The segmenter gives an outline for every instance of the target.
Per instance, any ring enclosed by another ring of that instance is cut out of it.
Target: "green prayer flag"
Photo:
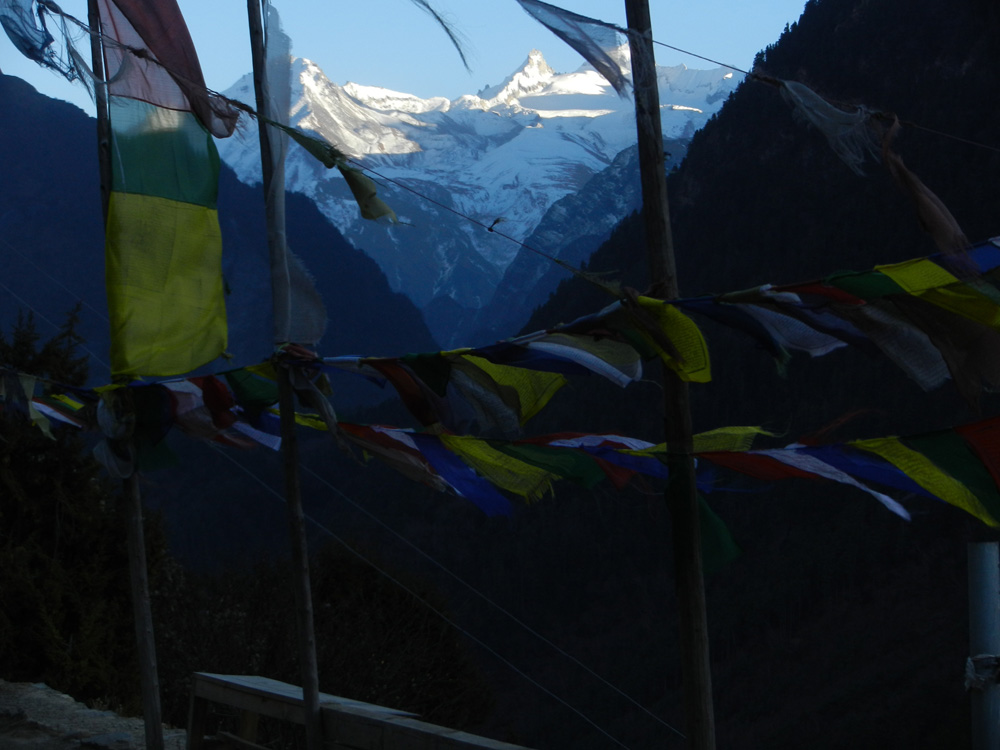
[[[905,293],[905,290],[888,276],[878,271],[868,271],[866,272],[839,272],[831,275],[825,279],[826,283],[850,293],[862,299],[873,299],[888,295]]]
[[[247,369],[239,369],[224,373],[227,383],[233,391],[236,401],[246,408],[259,409],[270,406],[279,400],[279,390],[277,382],[259,376]]]
[[[704,498],[699,493],[698,498],[699,518],[702,543],[702,561],[705,574],[709,575],[716,572],[740,556],[742,552],[725,523],[710,507]]]
[[[606,478],[606,474],[594,460],[584,452],[573,449],[554,446],[545,446],[525,444],[496,443],[495,448],[524,462],[545,470],[559,477],[572,480],[589,489],[596,485]]]

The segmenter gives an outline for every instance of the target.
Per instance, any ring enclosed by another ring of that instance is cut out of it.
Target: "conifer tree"
[[[137,694],[124,526],[110,482],[104,478],[77,428],[53,424],[50,438],[34,425],[18,402],[19,372],[43,379],[53,388],[83,385],[87,376],[87,360],[78,355],[77,307],[54,337],[42,342],[32,315],[20,315],[9,334],[0,331],[0,369],[7,396],[0,409],[0,674],[9,681],[41,681],[85,701],[99,699],[121,706],[122,696]]]

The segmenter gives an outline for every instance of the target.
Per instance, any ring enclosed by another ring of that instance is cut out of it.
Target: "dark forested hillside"
[[[938,248],[921,228],[912,202],[894,183],[879,160],[870,158],[861,177],[842,164],[818,130],[797,120],[774,86],[750,79],[737,90],[717,117],[694,137],[685,163],[668,178],[679,281],[684,296],[733,291],[766,283],[782,284],[813,279],[844,269],[860,270],[936,252]],[[829,100],[897,114],[903,124],[894,146],[907,165],[947,204],[971,242],[1000,234],[1000,144],[990,123],[999,86],[994,75],[1000,53],[991,40],[1000,23],[996,12],[974,1],[944,7],[933,2],[899,3],[875,1],[815,0],[777,43],[758,55],[758,73],[805,83]],[[720,345],[713,348],[719,380],[738,367],[741,393],[757,378],[765,395],[779,384],[783,392],[776,402],[787,404],[802,382],[811,380],[803,393],[822,400],[839,389],[823,378],[849,379],[852,385],[872,372],[874,363],[845,354],[811,364],[793,361],[788,379],[774,380],[772,364],[757,374],[763,354],[720,331]],[[639,218],[632,216],[588,263],[593,271],[611,271],[641,290],[648,284]],[[524,328],[531,331],[591,310],[607,302],[604,293],[575,279],[564,284]],[[900,374],[899,395],[918,399],[923,393]],[[809,413],[815,423],[830,415]],[[764,401],[761,413],[768,414],[772,403]]]
[[[957,509],[919,503],[909,525],[847,490],[832,491],[803,482],[788,486],[756,486],[753,494],[710,494],[710,503],[731,528],[744,554],[707,582],[720,748],[950,747],[968,746],[969,716],[961,675],[967,647],[965,576],[966,541],[996,536]],[[684,164],[668,178],[680,287],[685,296],[733,291],[761,284],[806,281],[843,269],[862,270],[938,251],[920,227],[913,205],[875,158],[858,177],[839,160],[819,131],[797,120],[774,86],[749,79],[692,142]],[[758,56],[757,73],[804,83],[831,101],[897,114],[903,125],[894,147],[909,166],[948,206],[972,242],[1000,234],[1000,140],[992,124],[998,92],[1000,14],[993,3],[878,0],[810,0],[801,19]],[[781,434],[774,444],[787,443],[849,417],[824,437],[836,440],[927,431],[1000,412],[996,399],[985,394],[978,411],[961,401],[950,386],[927,394],[892,365],[849,350],[816,359],[796,355],[783,373],[751,340],[698,318],[712,351],[714,383],[692,386],[695,430],[738,424],[763,425]],[[604,408],[582,414],[579,408],[544,416],[579,429],[627,422],[633,433],[657,434],[659,397],[652,385],[644,392],[605,390],[590,400]],[[589,261],[590,270],[611,271],[640,290],[648,286],[641,219],[633,214]],[[577,279],[564,283],[523,329],[535,330],[594,310],[608,301],[605,293]]]

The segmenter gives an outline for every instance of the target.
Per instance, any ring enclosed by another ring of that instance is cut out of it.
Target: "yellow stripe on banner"
[[[961,281],[946,270],[932,261],[925,259],[917,259],[898,264],[875,267],[882,273],[889,277],[907,292],[919,296],[929,302],[957,314],[1000,331],[1000,306],[987,296]]]
[[[225,353],[227,333],[221,258],[222,242],[216,210],[157,197],[113,192],[110,199],[106,238],[106,281],[111,329],[111,362],[113,375],[145,375],[166,376],[187,373]]]
[[[993,528],[1000,526],[975,495],[962,483],[939,468],[924,455],[902,444],[898,438],[890,437],[850,442],[851,446],[876,454],[892,464],[926,490],[950,504],[964,510]]]
[[[756,436],[761,435],[773,436],[774,433],[769,432],[758,426],[729,426],[695,434],[693,438],[693,452],[744,451],[750,450]]]
[[[919,294],[930,289],[958,282],[957,278],[941,266],[925,258],[918,258],[895,264],[881,265],[875,266],[875,270],[887,276],[906,291],[912,294]]]
[[[259,364],[246,366],[245,370],[268,380],[276,381],[277,377],[273,363],[268,361]]]
[[[84,404],[81,402],[75,400],[64,394],[49,394],[49,397],[62,403],[74,411],[78,411],[83,408]]]
[[[752,426],[730,426],[703,432],[692,436],[692,452],[745,451],[750,450],[756,435],[775,435],[760,427]],[[630,455],[664,458],[667,452],[667,443],[661,443],[644,449],[620,450],[619,452]]]
[[[652,298],[638,297],[638,303],[648,313],[655,317],[660,328],[675,346],[684,361],[678,362],[671,358],[651,337],[648,342],[655,346],[666,365],[675,371],[683,381],[705,383],[711,381],[710,357],[707,344],[698,326],[689,318],[675,307]]]
[[[321,418],[315,415],[295,412],[294,417],[294,421],[297,425],[320,431],[328,431],[329,427]],[[279,408],[275,407],[271,407],[267,411],[280,419],[281,413]]]
[[[541,499],[548,492],[552,491],[551,482],[557,475],[526,463],[495,449],[485,441],[465,436],[447,435],[440,435],[441,442],[477,472],[498,487],[526,498],[529,502]]]

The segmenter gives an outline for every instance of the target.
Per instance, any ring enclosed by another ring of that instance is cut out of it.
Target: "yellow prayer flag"
[[[525,368],[494,363],[484,358],[468,355],[460,355],[452,364],[459,367],[462,360],[475,366],[487,376],[488,381],[477,378],[484,385],[495,384],[503,401],[518,412],[520,424],[523,424],[540,411],[566,382],[566,378],[562,374],[532,370]],[[468,367],[462,370],[470,374]],[[504,390],[509,394],[504,399]]]
[[[477,472],[498,487],[526,498],[529,502],[541,499],[546,493],[552,491],[551,484],[553,479],[557,478],[555,474],[519,460],[490,446],[487,441],[465,436],[441,435],[440,441]]]
[[[756,436],[761,435],[773,436],[774,434],[758,426],[728,426],[696,434],[693,437],[693,452],[744,451],[750,450]]]
[[[654,317],[659,327],[675,346],[682,360],[678,361],[672,358],[647,332],[642,333],[656,349],[667,366],[674,370],[683,381],[706,383],[711,381],[710,357],[707,344],[698,326],[674,306],[653,298],[639,297],[637,301],[643,310]]]
[[[957,282],[957,278],[941,266],[925,258],[917,258],[894,264],[876,265],[874,269],[887,276],[906,291],[912,294],[919,294],[924,291]]]

